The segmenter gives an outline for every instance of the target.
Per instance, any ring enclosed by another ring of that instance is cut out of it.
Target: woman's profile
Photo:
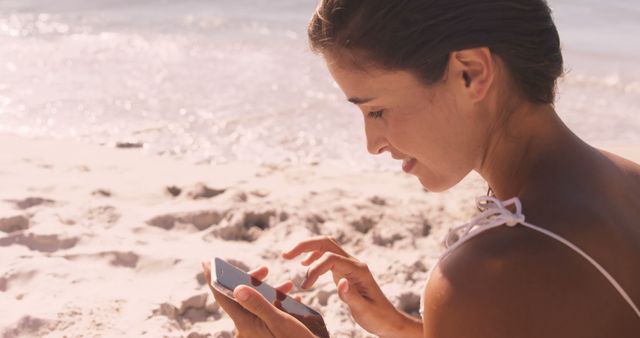
[[[479,215],[463,226],[453,227],[446,240],[448,247],[425,282],[421,321],[396,310],[379,288],[366,264],[349,255],[332,238],[311,238],[282,253],[285,259],[294,259],[305,252],[309,254],[301,263],[310,267],[302,288],[311,287],[320,275],[331,272],[340,298],[347,304],[354,320],[367,332],[382,337],[472,338],[553,337],[634,338],[640,335],[640,166],[619,156],[592,147],[570,131],[557,115],[554,105],[557,79],[564,73],[560,38],[545,0],[403,0],[322,0],[309,23],[308,34],[312,49],[323,58],[333,78],[348,99],[360,109],[364,117],[368,151],[374,155],[390,152],[394,159],[402,160],[402,170],[417,177],[426,190],[437,192],[451,188],[474,170],[488,182],[491,194],[478,200]],[[240,337],[313,337],[303,325],[264,301],[251,288],[239,287],[234,291],[240,305],[214,293],[218,302],[233,319]],[[252,271],[255,278],[265,279],[267,272],[265,267]],[[290,282],[279,287],[284,293],[292,289]]]

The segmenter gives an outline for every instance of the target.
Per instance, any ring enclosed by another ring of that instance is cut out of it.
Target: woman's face
[[[405,71],[386,71],[378,69],[362,69],[342,64],[336,60],[325,56],[325,60],[332,76],[350,101],[357,105],[363,114],[368,151],[372,154],[379,154],[388,151],[394,159],[403,160],[403,169],[418,177],[423,186],[431,191],[443,191],[455,185],[475,167],[483,149],[483,134],[485,129],[481,111],[468,97],[464,81],[461,74],[450,74],[455,71],[450,66],[444,80],[428,86],[419,81],[412,73]]]

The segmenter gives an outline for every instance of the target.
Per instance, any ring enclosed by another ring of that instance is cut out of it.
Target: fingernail
[[[241,289],[237,292],[236,296],[240,301],[244,301],[248,300],[250,296],[250,292],[248,290],[244,289]]]
[[[340,288],[342,288],[342,293],[345,293],[349,291],[349,286],[348,281],[345,280],[345,282],[339,281],[344,285]]]

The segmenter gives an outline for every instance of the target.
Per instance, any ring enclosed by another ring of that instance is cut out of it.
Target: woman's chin
[[[452,183],[448,180],[441,178],[436,178],[433,176],[420,175],[418,172],[414,175],[417,177],[424,189],[430,192],[442,192],[447,190],[454,186],[456,182]]]
[[[427,183],[420,179],[420,181],[424,189],[429,192],[442,192],[446,190],[451,187],[446,187],[439,185],[435,185]]]

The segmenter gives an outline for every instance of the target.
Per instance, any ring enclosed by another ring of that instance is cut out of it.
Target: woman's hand
[[[422,337],[422,323],[397,310],[385,296],[376,282],[367,265],[359,261],[345,252],[334,239],[327,237],[315,237],[298,243],[293,249],[283,252],[282,257],[286,259],[292,259],[303,253],[307,252],[310,254],[300,263],[309,267],[306,278],[300,287],[304,289],[310,288],[322,274],[331,271],[338,290],[338,295],[348,306],[355,321],[368,332],[383,337],[408,337],[413,336]]]
[[[310,330],[295,318],[279,309],[272,304],[253,288],[243,285],[236,288],[233,292],[235,300],[228,297],[211,286],[211,267],[209,262],[203,262],[202,264],[206,281],[213,294],[216,301],[232,319],[236,327],[236,338],[243,338],[287,338],[291,337],[310,338],[317,338]],[[263,280],[268,275],[268,269],[263,266],[248,273],[256,279]],[[280,284],[276,289],[285,294],[291,291],[293,284],[290,280]]]

